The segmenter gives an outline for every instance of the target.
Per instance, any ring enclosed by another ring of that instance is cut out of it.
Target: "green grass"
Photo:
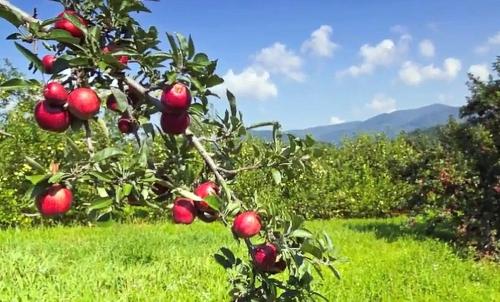
[[[221,245],[238,248],[230,234],[219,225],[196,223],[190,227],[167,224],[157,225],[113,225],[109,227],[87,228],[81,227],[27,230],[19,231],[12,230],[0,232],[0,301],[226,301],[227,287],[225,273],[215,262],[212,256]],[[318,280],[315,286],[333,301],[500,301],[500,266],[490,263],[476,262],[458,257],[450,246],[440,241],[409,232],[400,227],[400,220],[339,220],[330,222],[318,221],[308,224],[312,230],[326,230],[332,237],[343,260],[337,265],[343,277],[340,281],[329,275],[322,281]]]

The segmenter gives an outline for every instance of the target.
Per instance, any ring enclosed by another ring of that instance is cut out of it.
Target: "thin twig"
[[[83,123],[85,130],[86,142],[88,151],[92,156],[94,153],[94,149],[92,139],[92,134],[90,126],[88,121],[84,121]]]
[[[0,135],[2,135],[10,137],[14,137],[15,136],[2,130],[0,130]]]

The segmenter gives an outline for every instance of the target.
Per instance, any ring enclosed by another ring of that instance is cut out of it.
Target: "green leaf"
[[[104,173],[96,171],[92,171],[88,174],[94,177],[100,181],[105,182],[112,182],[113,180],[113,178]]]
[[[52,184],[58,183],[62,180],[65,175],[65,174],[61,172],[57,172],[57,173],[53,175],[49,178],[48,182]]]
[[[174,38],[171,34],[167,33],[167,37],[171,47],[173,54],[174,52],[174,57],[176,57],[179,51],[177,44]]]
[[[276,169],[272,169],[271,171],[273,179],[276,185],[280,185],[282,180],[282,176],[280,171]]]
[[[15,41],[15,46],[30,62],[34,64],[34,65],[38,70],[42,70],[42,63],[40,59],[32,52],[23,46],[16,42]]]
[[[188,58],[190,59],[194,56],[195,52],[195,46],[192,38],[190,34],[188,41]]]
[[[25,158],[29,165],[38,170],[45,173],[46,171],[47,173],[47,169],[45,168],[39,163],[32,158],[27,156],[25,156]]]
[[[177,188],[173,190],[172,191],[173,194],[178,194],[186,198],[193,199],[191,200],[198,201],[202,201],[203,199],[193,193],[182,188]]]
[[[26,176],[26,179],[30,181],[33,185],[36,185],[42,181],[45,180],[49,179],[51,175],[49,174],[40,174],[36,175]]]
[[[127,95],[120,90],[116,88],[112,87],[111,90],[117,102],[118,108],[118,110],[122,113],[126,111],[128,107]]]
[[[97,200],[92,204],[92,205],[87,208],[88,213],[89,212],[106,208],[111,206],[113,202],[114,201],[110,198],[101,198]]]
[[[236,99],[233,93],[228,90],[226,90],[226,93],[227,97],[230,107],[231,114],[232,116],[236,116],[237,114]]]
[[[60,29],[52,29],[47,35],[43,37],[46,40],[55,40],[55,41],[63,43],[74,44],[74,45],[79,44],[80,40],[81,39],[72,36],[68,31]]]
[[[97,187],[96,189],[99,196],[100,197],[102,198],[109,197],[109,195],[106,190],[106,189],[101,187]]]
[[[329,265],[328,266],[328,267],[333,273],[337,278],[337,279],[341,279],[341,276],[339,271],[331,264]]]
[[[221,201],[219,197],[215,195],[210,195],[204,198],[204,199],[211,208],[219,212],[221,207],[222,202]]]
[[[106,159],[114,156],[126,154],[124,152],[118,149],[113,147],[109,147],[98,152],[93,156],[93,160],[96,162],[102,161]]]
[[[312,233],[306,230],[302,229],[296,229],[289,235],[290,237],[305,238],[311,238],[313,237]]]
[[[154,140],[156,132],[152,123],[143,123],[145,124],[141,124],[144,131],[147,135],[151,135],[153,139]]]
[[[208,57],[205,53],[198,53],[194,56],[193,61],[193,62],[199,65],[204,66],[208,66],[210,63],[210,61]]]
[[[224,79],[220,77],[217,75],[212,75],[206,80],[205,85],[208,88],[219,85],[220,84],[224,83]]]
[[[123,196],[129,196],[133,188],[133,185],[128,183],[124,184],[122,188]]]
[[[0,91],[5,91],[19,89],[32,87],[37,86],[41,86],[39,82],[38,81],[34,79],[30,80],[26,80],[18,78],[14,78],[6,81],[0,84]]]

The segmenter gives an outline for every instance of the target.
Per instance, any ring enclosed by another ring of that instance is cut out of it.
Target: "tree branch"
[[[2,135],[10,137],[14,137],[15,136],[11,134],[4,131],[0,129],[0,135]]]
[[[9,2],[10,1],[4,0],[0,0],[0,7],[1,9],[9,11],[20,17],[21,17],[21,19],[27,23],[41,23],[41,21],[40,20],[33,17],[19,8]],[[44,30],[46,30],[45,27]]]
[[[125,77],[125,81],[129,87],[138,92],[145,97],[146,101],[155,107],[160,111],[163,112],[164,110],[164,106],[161,101],[153,97],[148,94],[148,90],[140,84],[133,79],[129,77]]]

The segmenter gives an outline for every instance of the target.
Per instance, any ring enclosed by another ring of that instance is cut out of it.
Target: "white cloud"
[[[396,24],[390,28],[390,31],[397,34],[404,34],[408,33],[408,28],[406,26],[398,24]]]
[[[407,53],[411,39],[411,35],[403,34],[397,44],[392,39],[386,39],[373,46],[369,44],[365,44],[360,47],[359,55],[361,56],[363,60],[361,64],[357,65],[353,65],[348,68],[337,73],[340,77],[348,75],[355,77],[362,75],[370,74],[375,70],[377,66],[388,66],[399,60],[401,56]]]
[[[231,68],[223,77],[225,82],[218,86],[213,90],[220,95],[224,94],[225,89],[229,89],[231,91],[238,97],[250,99],[265,100],[278,96],[278,90],[276,86],[270,78],[270,75],[267,71],[259,70],[249,67],[244,70],[240,73],[234,73]]]
[[[487,65],[488,64],[477,64],[475,65],[471,65],[468,70],[468,73],[472,74],[473,76],[481,81],[487,81],[489,77],[490,73],[489,69]]]
[[[330,124],[334,125],[337,124],[345,123],[345,120],[342,119],[338,117],[334,116],[333,115],[330,119]]]
[[[254,62],[254,67],[262,69],[271,73],[284,75],[296,81],[302,81],[305,79],[305,75],[302,71],[302,59],[292,51],[287,49],[286,45],[276,42],[271,46],[263,49],[255,55]]]
[[[500,31],[488,38],[486,42],[481,45],[477,47],[476,47],[475,51],[480,54],[484,54],[487,53],[493,48],[497,46],[500,46]]]
[[[435,47],[432,41],[427,39],[420,41],[419,46],[420,54],[425,57],[430,57],[428,58],[434,57],[435,53]]]
[[[448,58],[444,60],[442,67],[436,67],[432,64],[425,66],[421,66],[413,62],[409,61],[405,62],[402,66],[399,72],[399,76],[401,80],[405,83],[409,85],[415,86],[426,80],[451,80],[455,78],[458,74],[461,69],[461,63],[459,59],[453,58]]]
[[[396,110],[396,100],[393,98],[386,96],[382,94],[378,94],[373,97],[373,98],[369,103],[365,104],[365,106],[376,113],[388,113],[392,112]]]
[[[322,57],[332,57],[334,50],[339,46],[331,40],[331,36],[333,31],[332,27],[328,25],[322,25],[312,33],[309,39],[305,41],[302,45],[301,50],[304,54],[308,52],[317,56]]]

